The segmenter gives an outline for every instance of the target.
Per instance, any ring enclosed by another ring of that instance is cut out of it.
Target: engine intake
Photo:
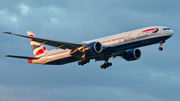
[[[101,43],[99,42],[93,42],[91,43],[90,43],[84,46],[83,51],[87,54],[101,53],[103,48]]]
[[[133,49],[126,51],[123,56],[123,57],[126,61],[130,61],[137,60],[141,57],[141,51],[138,49]]]

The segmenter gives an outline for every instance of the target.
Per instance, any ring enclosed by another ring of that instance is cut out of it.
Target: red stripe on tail
[[[36,56],[40,54],[45,53],[43,52],[47,49],[44,47],[42,49],[38,50],[34,56]]]
[[[32,40],[33,39],[29,38],[29,41],[32,42]],[[36,36],[33,35],[28,35],[34,37]]]

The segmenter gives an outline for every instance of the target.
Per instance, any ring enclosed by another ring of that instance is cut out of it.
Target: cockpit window
[[[163,30],[170,30],[170,28],[163,28]]]

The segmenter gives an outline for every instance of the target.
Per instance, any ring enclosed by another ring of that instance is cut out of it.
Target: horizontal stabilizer
[[[10,57],[23,59],[40,59],[36,57],[33,57],[21,56],[10,55],[6,55],[6,57]]]

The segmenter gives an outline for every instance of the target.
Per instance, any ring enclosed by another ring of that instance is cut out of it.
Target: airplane
[[[105,37],[79,43],[75,43],[58,41],[40,38],[36,37],[31,30],[27,32],[28,36],[24,35],[16,34],[9,32],[1,32],[4,33],[9,34],[26,38],[28,38],[30,42],[33,51],[34,57],[25,56],[7,55],[5,56],[8,57],[19,58],[28,60],[28,63],[32,63],[46,65],[61,65],[79,61],[78,65],[84,66],[82,65],[89,63],[91,59],[92,60],[95,59],[95,61],[105,61],[105,63],[99,67],[102,69],[105,69],[113,65],[112,64],[112,63],[107,61],[111,58],[120,57],[121,57],[127,61],[131,61],[138,60],[141,56],[141,51],[137,48],[145,46],[154,44],[159,43],[160,45],[158,49],[161,51],[164,49],[161,47],[165,42],[168,39],[174,34],[173,29],[172,31],[169,27],[161,26],[149,26],[151,27],[147,27],[131,31],[121,33]],[[44,44],[52,46],[56,48],[56,49],[49,51],[48,51],[44,45]]]

